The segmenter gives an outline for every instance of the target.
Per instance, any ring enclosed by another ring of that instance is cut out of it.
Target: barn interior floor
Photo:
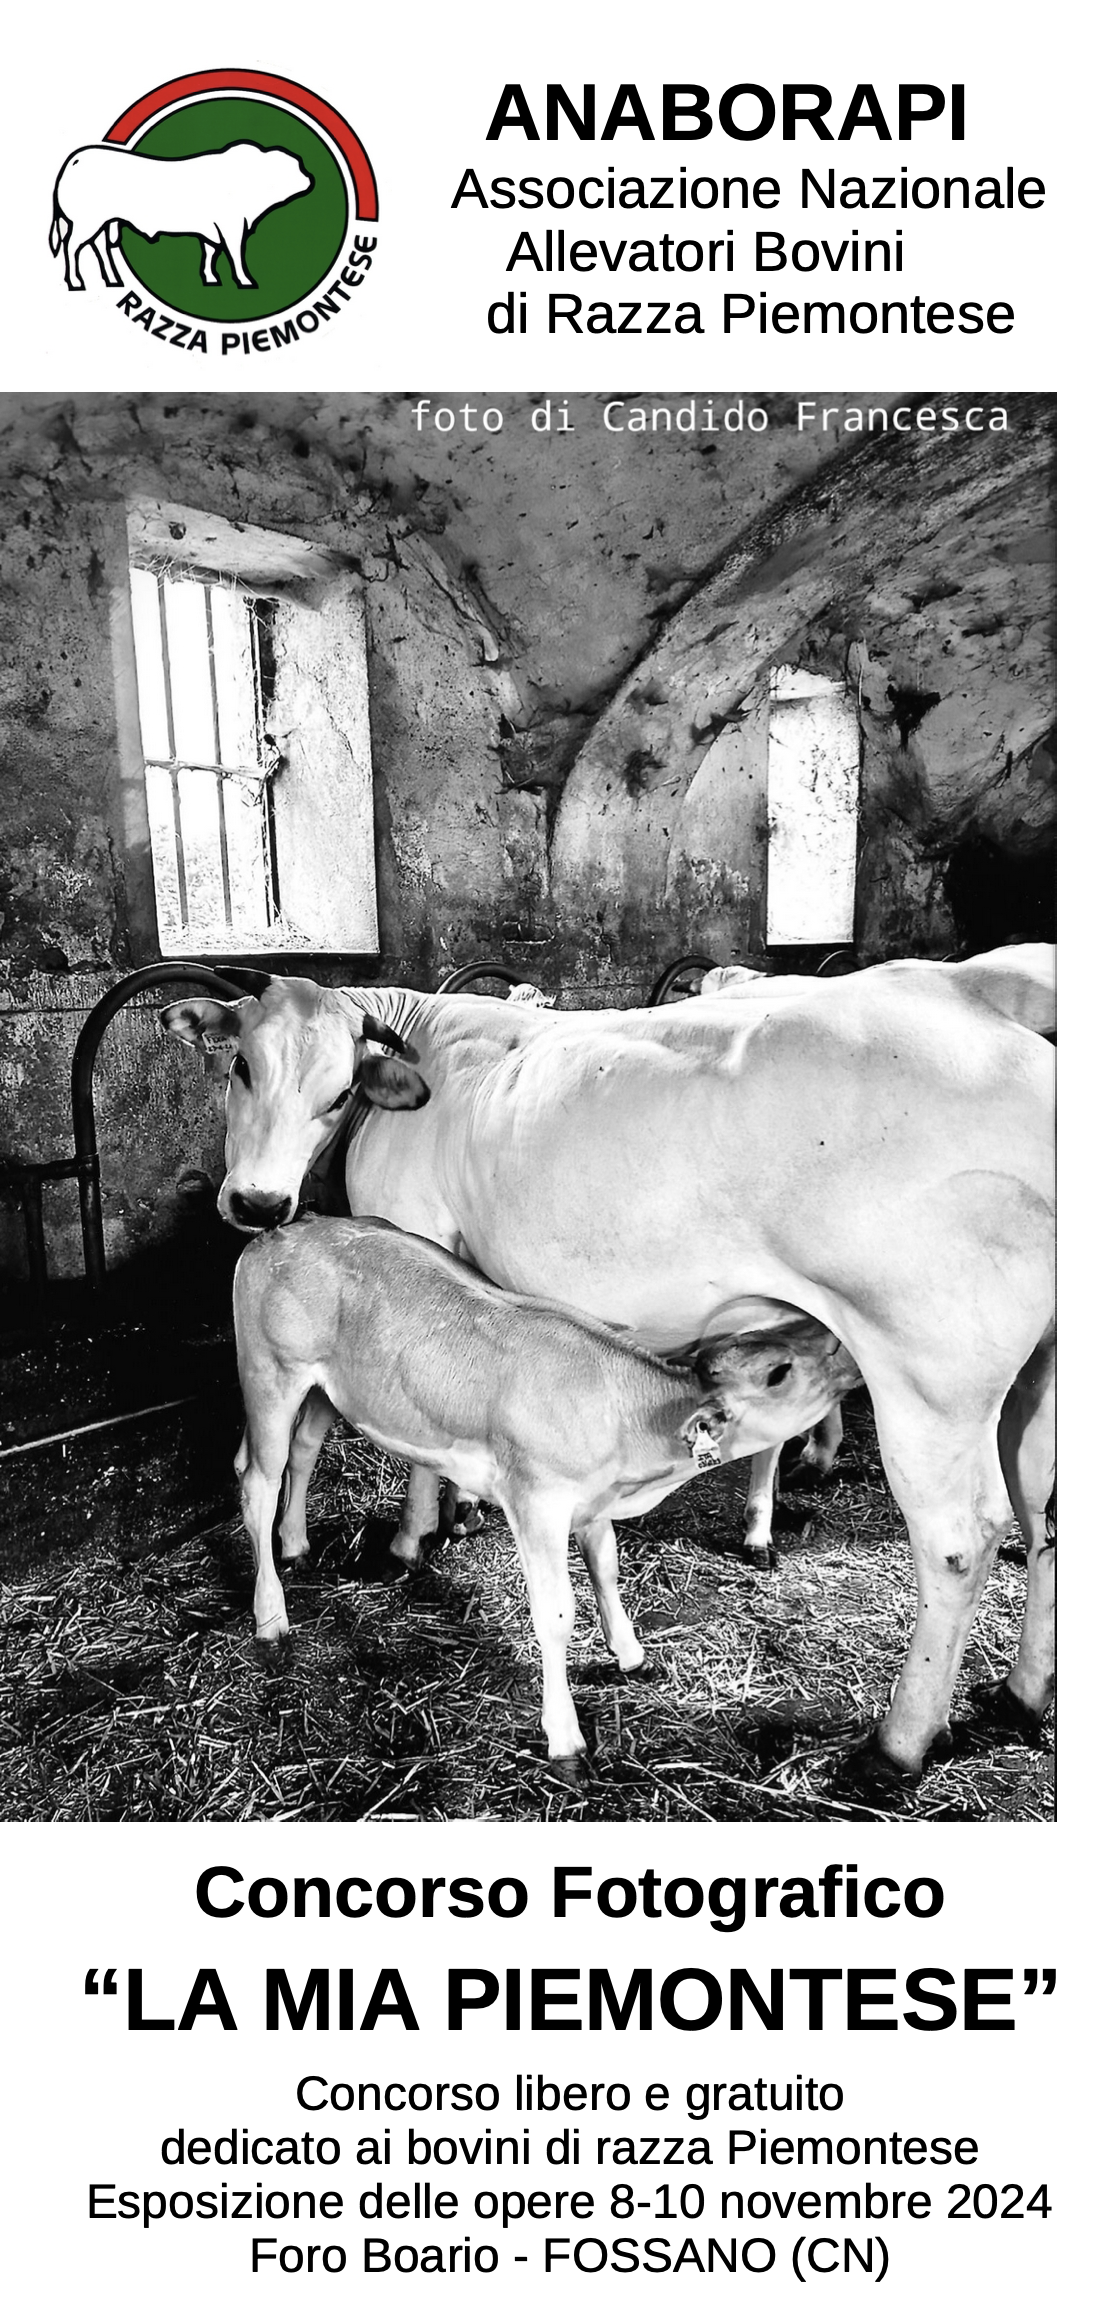
[[[53,1570],[80,1547],[91,1549],[119,1541],[141,1517],[153,1539],[179,1538],[220,1507],[228,1507],[231,1437],[236,1444],[236,1371],[228,1316],[186,1318],[174,1305],[165,1320],[139,1320],[117,1309],[114,1319],[92,1324],[81,1308],[24,1342],[0,1341],[0,1454],[62,1432],[66,1439],[0,1459],[0,1577],[8,1580]],[[148,1417],[132,1417],[162,1403],[180,1406]]]
[[[6,1361],[9,1439],[182,1393],[199,1397],[180,1409],[0,1464],[0,1814],[9,1819],[282,1820],[1047,1820],[1053,1815],[1053,1754],[996,1738],[969,1720],[968,1693],[1010,1662],[1025,1578],[1014,1550],[997,1564],[968,1650],[952,1753],[930,1767],[918,1792],[869,1801],[850,1779],[851,1754],[887,1701],[909,1634],[912,1594],[906,1537],[878,1465],[870,1413],[852,1398],[837,1473],[822,1493],[786,1499],[778,1570],[753,1572],[737,1552],[738,1470],[703,1477],[621,1532],[624,1596],[650,1656],[646,1673],[622,1682],[603,1649],[582,1571],[572,1685],[590,1751],[587,1775],[575,1788],[546,1763],[539,1731],[539,1667],[513,1542],[493,1511],[481,1536],[437,1545],[419,1578],[385,1583],[385,1546],[405,1473],[398,1463],[338,1429],[324,1449],[311,1494],[311,1558],[285,1580],[293,1632],[280,1654],[262,1658],[251,1636],[251,1556],[236,1514],[231,1465],[241,1420],[230,1346],[215,1324],[173,1332],[122,1321],[94,1337],[72,1328]]]

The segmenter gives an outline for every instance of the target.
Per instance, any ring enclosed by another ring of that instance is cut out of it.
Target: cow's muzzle
[[[234,1224],[246,1231],[268,1231],[288,1222],[294,1214],[295,1204],[289,1195],[232,1190],[228,1197],[228,1215]]]

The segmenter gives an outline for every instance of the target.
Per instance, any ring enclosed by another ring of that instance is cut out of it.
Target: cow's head
[[[207,997],[176,1003],[159,1011],[164,1030],[196,1050],[232,1050],[226,1097],[226,1175],[219,1194],[219,1213],[242,1231],[257,1232],[285,1223],[295,1214],[304,1175],[339,1127],[348,1102],[355,1096],[380,1109],[417,1109],[427,1102],[431,1090],[416,1068],[416,1052],[379,1020],[361,1011],[349,997],[301,978],[259,976],[253,994],[230,1003]],[[392,1052],[375,1056],[375,1046]]]
[[[257,148],[249,143],[232,149],[239,154],[239,181],[245,193],[247,211],[253,211],[257,221],[269,211],[311,190],[316,181],[295,154],[284,148]]]

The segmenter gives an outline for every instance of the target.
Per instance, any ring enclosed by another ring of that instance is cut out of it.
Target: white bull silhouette
[[[109,143],[78,148],[65,160],[56,182],[50,236],[51,253],[63,252],[68,290],[85,289],[77,261],[82,248],[92,246],[107,287],[123,287],[114,256],[125,224],[150,241],[165,233],[197,235],[201,246],[201,280],[208,285],[218,284],[217,259],[223,246],[228,253],[236,282],[243,287],[256,288],[245,264],[245,241],[265,213],[308,191],[315,182],[297,157],[283,148],[264,148],[242,141],[220,151],[175,159],[148,157]]]

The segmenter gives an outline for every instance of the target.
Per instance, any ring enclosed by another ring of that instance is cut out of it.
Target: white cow
[[[849,1350],[871,1394],[885,1471],[908,1525],[917,1578],[917,1616],[909,1653],[877,1743],[892,1768],[913,1773],[948,1719],[952,1691],[984,1581],[1014,1508],[1028,1547],[1028,1589],[1020,1648],[1008,1682],[1014,1708],[1037,1721],[1053,1691],[1053,1550],[1044,1519],[1053,1473],[1053,1055],[1047,1044],[978,997],[971,969],[915,962],[865,970],[842,980],[768,979],[752,1006],[719,998],[662,1010],[550,1013],[476,997],[324,989],[305,979],[273,978],[239,1004],[193,999],[162,1011],[167,1030],[196,1045],[223,1034],[238,1043],[229,1083],[222,1214],[249,1232],[292,1216],[308,1164],[325,1145],[357,1078],[372,1071],[379,1106],[353,1135],[346,1162],[351,1212],[380,1215],[443,1244],[506,1288],[536,1290],[628,1327],[645,1345],[662,1350],[742,1330],[752,1299],[776,1300],[815,1317]],[[434,1525],[438,1478],[414,1472],[397,1547],[406,1555]],[[370,1007],[418,1058],[367,1060],[362,1028]],[[720,1449],[736,1457],[734,1427]]]
[[[123,224],[151,241],[163,234],[198,236],[201,248],[201,280],[208,285],[218,284],[217,259],[223,246],[228,253],[236,282],[246,288],[256,287],[245,263],[246,238],[267,212],[310,190],[314,181],[297,157],[283,148],[264,148],[242,141],[217,152],[175,159],[146,156],[111,143],[78,148],[64,162],[55,186],[50,239],[51,253],[63,252],[68,290],[84,290],[78,259],[81,249],[92,246],[106,286],[122,287],[114,255]]]
[[[946,970],[948,987],[982,1000],[989,1007],[1047,1038],[1057,1037],[1056,947],[1050,942],[1014,943],[956,962],[925,962],[920,965]],[[700,980],[698,996],[708,998],[749,999],[759,986],[778,982],[786,992],[794,988],[810,990],[819,979],[792,975],[775,978],[764,968],[730,965],[708,969]],[[905,960],[886,964],[874,972],[905,981],[917,963]]]
[[[1004,947],[959,963],[937,963],[952,966],[952,983],[1045,1038],[1056,1038],[1056,957],[1054,945],[1042,942]],[[752,1458],[744,1520],[743,1547],[750,1561],[764,1569],[776,1562],[773,1546],[773,1515],[782,1445],[778,1444]],[[843,1413],[839,1403],[814,1426],[804,1443],[788,1482],[792,1485],[830,1473],[843,1439]],[[749,1005],[771,972],[764,968],[728,965],[711,968],[701,977],[698,996],[745,1000]],[[800,979],[807,987],[814,979]]]

